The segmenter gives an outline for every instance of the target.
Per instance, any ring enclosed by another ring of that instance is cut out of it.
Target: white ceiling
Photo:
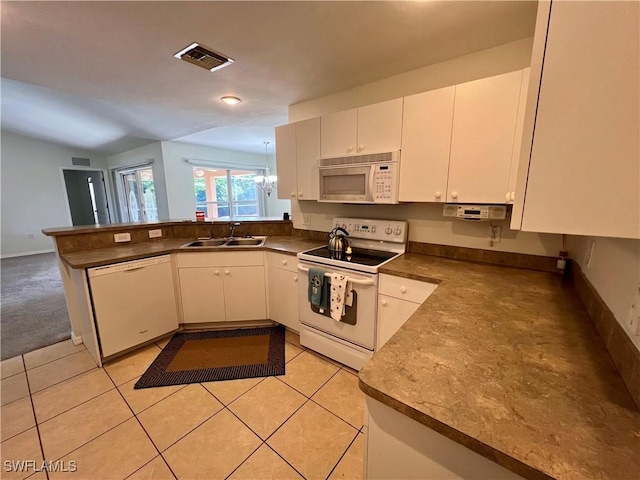
[[[262,154],[265,141],[274,141],[273,127],[287,122],[287,106],[533,35],[536,3],[525,1],[297,1],[113,2],[1,1],[2,128],[16,133],[111,154],[159,140],[174,140]],[[173,54],[195,41],[233,58],[236,63],[213,73],[173,58]],[[234,108],[217,101],[226,93],[239,96],[245,101]]]

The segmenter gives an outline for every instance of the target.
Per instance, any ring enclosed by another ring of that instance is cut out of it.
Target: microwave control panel
[[[373,190],[372,194],[374,203],[397,203],[397,181],[398,169],[396,163],[386,163],[373,166]]]

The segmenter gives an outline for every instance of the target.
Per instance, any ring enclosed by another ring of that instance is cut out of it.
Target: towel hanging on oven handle
[[[349,281],[353,284],[359,285],[366,286],[374,285],[375,283],[373,279],[368,279],[364,280],[354,279],[353,277],[349,277]],[[300,265],[298,265],[297,269],[303,272],[307,272],[310,270]],[[325,273],[325,276],[330,276],[331,274],[329,273]]]

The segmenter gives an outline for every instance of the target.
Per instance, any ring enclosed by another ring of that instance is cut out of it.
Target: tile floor
[[[103,369],[96,368],[83,346],[67,341],[1,362],[0,453],[2,464],[0,478],[29,478],[35,480],[64,478],[87,479],[357,479],[362,478],[363,426],[363,398],[355,372],[300,346],[297,336],[287,332],[286,353],[286,375],[281,376],[133,390],[133,386],[167,341],[154,344],[109,364]],[[9,471],[8,466],[19,460],[35,460],[26,471]],[[43,471],[43,461],[50,462],[61,471]]]

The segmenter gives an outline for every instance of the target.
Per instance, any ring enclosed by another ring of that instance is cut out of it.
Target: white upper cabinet
[[[447,195],[446,201],[456,203],[504,203],[509,189],[509,180],[523,70],[517,71],[462,84],[456,86]]]
[[[278,180],[277,195],[279,199],[318,200],[318,178],[317,161],[320,157],[320,117],[280,126],[275,128],[276,140],[276,157]]]
[[[275,127],[275,139],[276,143],[275,147],[277,171],[277,197],[280,199],[288,199],[297,198],[297,189],[296,142],[296,127],[294,123]]]
[[[323,158],[332,157],[387,152],[401,149],[402,121],[402,114],[403,98],[396,99],[359,108],[321,116],[321,154]]]
[[[505,203],[509,204],[513,204],[516,196],[517,175],[519,163],[520,151],[522,146],[523,140],[524,119],[525,117],[528,89],[530,78],[530,67],[523,70],[522,82],[521,85],[516,123],[516,128],[510,168],[510,173],[509,177],[508,190],[505,196]]]
[[[451,86],[410,96],[404,98],[404,105],[402,127],[402,147],[399,192],[399,200],[409,202],[444,202],[446,195],[454,104],[455,86]]]
[[[318,192],[319,184],[317,164],[320,154],[320,117],[317,117],[296,123],[296,136],[297,198],[300,200],[318,200]]]
[[[640,21],[640,2],[540,2],[532,58],[532,82],[538,95],[528,95],[525,123],[525,140],[521,149],[518,185],[526,185],[526,192],[517,190],[511,227],[529,231],[629,238],[640,238]]]

